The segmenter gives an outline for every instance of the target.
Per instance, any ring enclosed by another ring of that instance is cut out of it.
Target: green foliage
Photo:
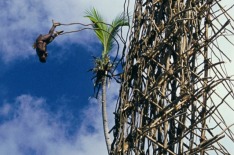
[[[114,43],[114,38],[117,34],[120,29],[121,26],[125,26],[129,25],[127,19],[125,19],[123,14],[122,14],[118,16],[112,21],[111,25],[105,23],[101,15],[97,12],[95,8],[93,8],[91,9],[86,11],[86,15],[85,17],[89,18],[93,24],[94,31],[101,42],[103,46],[102,57],[102,59],[106,59],[109,53],[113,47]]]

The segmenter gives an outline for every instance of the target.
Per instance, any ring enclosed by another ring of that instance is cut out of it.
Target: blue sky
[[[109,22],[118,14],[122,11],[124,0],[27,0],[8,0],[0,2],[1,9],[0,14],[0,34],[1,38],[0,47],[0,148],[0,154],[7,155],[85,155],[97,154],[106,155],[106,151],[102,127],[100,105],[96,99],[92,98],[93,94],[92,73],[87,72],[93,65],[93,60],[92,56],[99,56],[101,51],[101,47],[92,31],[87,30],[77,33],[60,36],[48,46],[49,55],[46,65],[39,62],[35,52],[32,48],[33,42],[40,33],[44,34],[48,32],[51,26],[51,20],[53,19],[62,23],[78,22],[85,23],[89,23],[89,21],[83,17],[85,10],[95,6],[106,19]],[[112,128],[113,122],[112,118],[118,92],[118,84],[112,81],[108,89],[108,106],[110,125]],[[233,47],[224,44],[220,44],[224,49],[230,52],[230,58],[234,60]],[[81,27],[73,26],[61,26],[56,29],[68,31],[78,29]],[[233,62],[228,64],[227,69],[230,70],[230,75],[234,75]],[[226,0],[226,6],[233,0]],[[130,3],[132,9],[134,2]],[[231,113],[224,113],[228,116]]]
[[[60,36],[53,42],[48,47],[49,56],[46,64],[40,63],[32,46],[33,42],[39,34],[44,34],[48,32],[52,24],[51,19],[62,23],[79,22],[87,24],[89,21],[83,17],[85,10],[95,6],[106,19],[109,22],[117,15],[123,11],[124,0],[104,0],[100,1],[90,0],[83,1],[71,0],[9,0],[5,1],[0,1],[1,12],[0,13],[0,34],[1,38],[0,47],[0,148],[0,154],[9,155],[82,155],[98,154],[106,155],[106,151],[102,128],[101,115],[101,107],[97,100],[93,98],[93,92],[92,73],[87,71],[93,67],[93,60],[92,56],[99,56],[101,52],[101,47],[94,34],[90,29],[82,32]],[[118,84],[112,81],[108,89],[108,102],[109,116],[113,116],[118,90]],[[76,26],[59,26],[57,30],[71,31],[81,28]],[[110,128],[113,124],[113,121],[110,117]]]

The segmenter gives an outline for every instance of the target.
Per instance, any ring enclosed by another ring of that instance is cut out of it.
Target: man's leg
[[[58,26],[61,24],[57,22],[56,24],[53,19],[52,21],[53,24],[49,32],[49,34],[51,34],[52,35],[57,25]]]
[[[56,27],[54,24],[53,24],[50,30],[49,29],[49,34],[52,35]]]
[[[39,39],[44,42],[50,40],[51,37],[53,33],[49,33],[49,34],[44,35]]]

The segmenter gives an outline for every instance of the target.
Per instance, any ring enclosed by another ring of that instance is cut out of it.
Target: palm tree
[[[102,110],[103,126],[105,139],[107,147],[108,154],[110,154],[111,148],[111,142],[109,132],[107,115],[106,106],[106,86],[108,73],[112,70],[113,66],[110,59],[109,54],[109,52],[113,49],[114,45],[115,38],[114,38],[117,34],[120,28],[120,27],[129,25],[127,19],[125,19],[123,14],[120,15],[115,18],[110,25],[105,23],[102,17],[96,10],[94,7],[86,12],[86,16],[85,17],[89,18],[93,24],[93,27],[96,35],[100,41],[102,45],[103,49],[102,54],[100,58],[95,58],[95,67],[91,70],[94,72],[96,79],[95,86],[100,85],[102,86],[102,96],[101,100],[102,104]]]

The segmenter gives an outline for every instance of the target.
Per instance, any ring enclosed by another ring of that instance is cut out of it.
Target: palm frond
[[[107,55],[112,48],[113,48],[114,42],[115,41],[114,38],[119,31],[121,29],[119,28],[123,26],[127,26],[129,25],[128,21],[123,14],[121,14],[115,18],[112,22],[111,26],[108,27],[108,31],[109,33],[107,39],[108,37],[107,41],[106,46],[107,44],[107,50],[104,52],[107,52],[103,54],[106,55]]]
[[[91,8],[93,9],[87,10],[85,14],[86,14],[85,17],[89,18],[92,23],[93,23],[93,27],[96,34],[99,39],[103,45],[104,47],[105,38],[106,40],[105,35],[105,31],[107,31],[107,27],[108,28],[106,24],[105,24],[103,19],[101,15],[97,12],[95,8]]]
[[[104,23],[104,21],[101,15],[97,12],[95,8],[93,8],[91,9],[86,11],[86,16],[84,17],[88,17],[91,21],[93,23],[93,27],[95,32],[97,36],[101,42],[103,46],[102,58],[108,57],[107,56],[113,47],[115,39],[114,38],[118,32],[120,27],[129,25],[127,18],[122,14],[121,14],[118,16],[113,20],[111,25]]]

